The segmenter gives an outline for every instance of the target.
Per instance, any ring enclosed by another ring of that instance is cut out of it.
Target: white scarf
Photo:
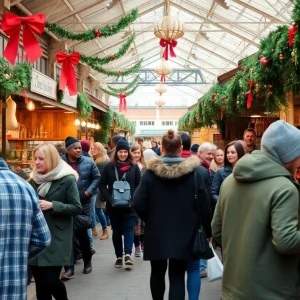
[[[45,197],[47,194],[50,188],[53,181],[56,180],[60,179],[68,175],[73,175],[77,181],[79,176],[78,176],[77,172],[64,161],[62,160],[61,159],[57,167],[51,171],[45,174],[40,173],[35,170],[31,173],[31,177],[39,186],[37,189],[38,193],[41,197]]]

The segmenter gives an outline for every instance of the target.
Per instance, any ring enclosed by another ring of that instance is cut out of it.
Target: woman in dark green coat
[[[30,183],[35,189],[39,197],[40,206],[46,220],[51,233],[51,244],[43,253],[33,260],[29,262],[36,284],[36,294],[38,300],[52,299],[52,295],[55,299],[68,300],[66,288],[64,284],[60,279],[60,274],[62,266],[72,264],[73,216],[80,214],[82,208],[76,183],[78,176],[77,172],[61,159],[54,145],[50,143],[44,143],[33,149],[34,168],[31,177]]]

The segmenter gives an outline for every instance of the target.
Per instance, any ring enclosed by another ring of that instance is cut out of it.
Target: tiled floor
[[[87,276],[82,273],[83,266],[83,262],[79,261],[76,265],[76,273],[74,279],[66,282],[69,300],[139,300],[152,300],[149,286],[150,270],[149,262],[145,262],[140,258],[134,258],[134,264],[133,268],[129,270],[124,269],[116,269],[114,266],[115,259],[111,237],[107,240],[101,241],[98,239],[94,239],[95,248],[97,252],[93,257],[93,272]],[[201,300],[220,300],[221,281],[210,283],[205,278],[202,282],[201,295]],[[35,287],[33,282],[28,288],[28,300],[35,300]],[[168,299],[167,292],[165,298]]]

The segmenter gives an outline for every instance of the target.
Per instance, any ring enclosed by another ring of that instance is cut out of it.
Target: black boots
[[[92,272],[92,267],[91,260],[84,262],[84,268],[83,272],[84,274],[88,274]]]

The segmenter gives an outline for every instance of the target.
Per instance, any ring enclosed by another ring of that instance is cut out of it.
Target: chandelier
[[[158,106],[159,110],[162,110],[162,108],[165,104],[165,101],[164,101],[162,96],[160,95],[157,101],[155,101],[155,104]]]
[[[160,64],[155,68],[155,72],[159,75],[161,76],[160,82],[165,82],[166,78],[164,78],[172,73],[172,70],[167,61],[163,58],[162,57]]]
[[[156,91],[161,95],[167,91],[167,90],[166,86],[162,83],[158,84],[156,86]]]
[[[176,55],[173,48],[175,48],[177,44],[176,40],[183,36],[184,34],[183,24],[177,17],[171,16],[169,15],[170,11],[170,0],[166,0],[166,14],[161,21],[155,23],[154,28],[154,33],[156,37],[160,38],[160,47],[161,45],[165,49],[162,56],[166,60],[168,60],[168,54],[170,51],[170,56],[172,57],[176,57]]]

